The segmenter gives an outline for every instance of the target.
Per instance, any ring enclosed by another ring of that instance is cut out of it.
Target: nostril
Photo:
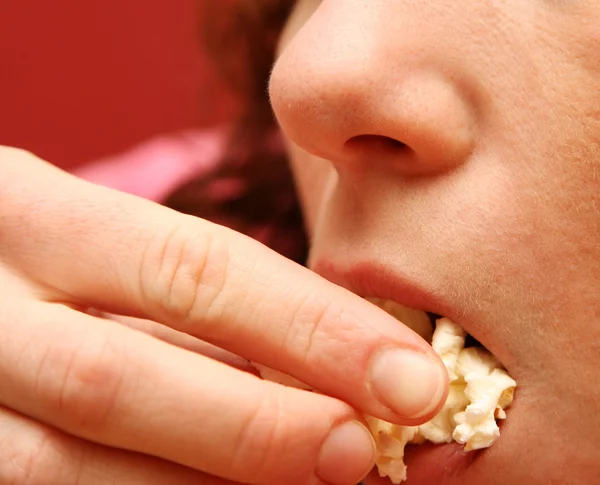
[[[408,145],[396,139],[390,137],[379,135],[361,135],[350,138],[345,144],[346,149],[356,152],[385,153],[391,155],[406,154],[412,151]]]

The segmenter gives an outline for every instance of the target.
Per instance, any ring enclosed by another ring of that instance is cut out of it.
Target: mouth
[[[377,471],[363,482],[367,485],[373,485],[405,482],[423,484],[436,483],[462,473],[474,462],[483,449],[490,447],[501,436],[498,422],[506,418],[505,409],[512,404],[516,383],[496,357],[450,318],[441,315],[456,314],[449,307],[423,290],[394,275],[367,267],[356,267],[350,272],[342,272],[330,265],[320,263],[312,267],[316,272],[333,282],[350,290],[382,309],[410,328],[431,344],[447,368],[450,380],[450,391],[445,405],[433,419],[420,426],[399,426],[367,415],[366,419],[377,445],[378,453],[376,461]]]

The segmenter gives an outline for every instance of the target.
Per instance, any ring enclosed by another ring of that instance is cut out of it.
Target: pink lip
[[[401,485],[440,485],[444,481],[456,477],[465,472],[481,453],[480,451],[465,452],[462,446],[457,443],[438,445],[428,443],[421,445],[411,445],[406,448],[405,461],[407,468],[407,480]],[[366,485],[391,485],[391,481],[386,478],[381,478],[376,469],[362,482]]]
[[[346,263],[336,262],[332,260],[320,258],[312,261],[311,268],[317,273],[332,282],[347,289],[360,296],[390,299],[408,307],[446,316],[452,318],[453,311],[443,299],[434,295],[418,283],[409,281],[403,275],[395,273],[386,266],[373,262],[360,262]]]

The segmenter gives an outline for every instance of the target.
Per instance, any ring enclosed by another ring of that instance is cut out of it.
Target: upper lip
[[[455,311],[450,306],[440,295],[435,294],[427,288],[423,282],[409,281],[403,274],[375,261],[354,261],[350,263],[341,262],[323,258],[311,260],[311,267],[313,271],[333,283],[345,288],[363,298],[367,297],[389,299],[407,307],[445,316],[454,320]]]
[[[434,291],[432,283],[427,284],[427,275],[423,275],[423,281],[412,281],[399,270],[376,261],[356,259],[351,261],[325,258],[320,255],[311,260],[310,268],[324,278],[364,298],[376,298],[389,299],[404,306],[446,317],[459,325],[496,356],[508,368],[511,360],[504,347],[499,346],[492,333],[488,332],[482,332],[482,328],[467,312],[461,311],[457,305],[453,305],[438,291]]]

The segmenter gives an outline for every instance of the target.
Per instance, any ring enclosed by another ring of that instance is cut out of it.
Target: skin
[[[84,182],[21,150],[0,147],[0,405],[0,484],[129,485],[232,485],[236,484],[355,485],[373,467],[374,443],[363,422],[363,412],[404,424],[424,422],[440,408],[448,388],[441,362],[423,340],[378,308],[244,236],[202,220],[183,215],[141,199]],[[300,378],[321,393],[289,388],[259,379],[249,360]],[[390,367],[383,359],[391,347],[411,359]],[[420,357],[428,377],[417,374],[412,361]],[[393,394],[399,381],[408,392]]]
[[[597,361],[600,350],[600,245],[598,241],[600,226],[600,3],[592,1],[492,0],[427,2],[414,0],[299,0],[281,40],[279,59],[274,69],[270,89],[273,107],[286,138],[312,241],[311,268],[352,290],[364,293],[364,286],[343,275],[345,270],[362,264],[383,268],[425,291],[422,307],[451,317],[494,353],[519,385],[500,440],[464,470],[431,482],[409,467],[409,484],[594,484],[600,475],[600,368]]]

